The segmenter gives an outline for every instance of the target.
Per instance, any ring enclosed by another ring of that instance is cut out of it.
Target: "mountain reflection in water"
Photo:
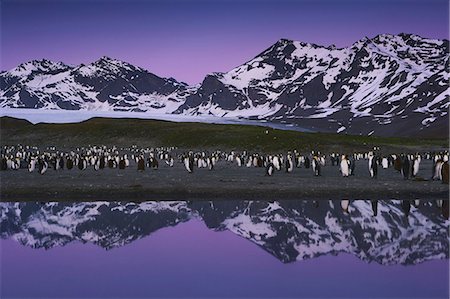
[[[365,261],[388,265],[397,264],[412,265],[428,260],[449,258],[449,221],[444,218],[435,201],[421,201],[417,207],[398,200],[378,201],[376,217],[373,209],[375,202],[366,200],[351,201],[347,212],[342,208],[343,202],[339,200],[307,201],[308,200],[270,202],[264,201],[239,201],[201,201],[145,202],[141,203],[123,202],[79,202],[75,203],[61,202],[40,203],[34,202],[0,203],[1,221],[0,230],[2,239],[14,239],[26,246],[49,249],[58,246],[63,246],[74,241],[89,242],[107,249],[119,247],[149,235],[161,228],[175,226],[179,223],[195,219],[203,221],[209,229],[217,231],[228,230],[258,245],[284,263],[294,262],[330,254],[335,255],[341,252],[352,254]]]

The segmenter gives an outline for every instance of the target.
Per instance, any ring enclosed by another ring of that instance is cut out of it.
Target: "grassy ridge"
[[[96,144],[124,146],[129,146],[135,144],[139,146],[176,146],[180,148],[197,148],[249,150],[271,151],[297,149],[301,151],[312,150],[320,150],[324,152],[348,150],[365,150],[378,146],[385,150],[406,149],[412,150],[444,148],[448,148],[448,139],[387,138],[371,136],[359,136],[323,133],[305,133],[293,131],[280,130],[256,126],[195,123],[182,123],[154,120],[130,119],[95,118],[80,123],[62,124],[38,124],[34,125],[26,121],[3,116],[0,120],[0,141],[2,145],[9,144],[26,144],[30,145],[68,147],[91,145]]]

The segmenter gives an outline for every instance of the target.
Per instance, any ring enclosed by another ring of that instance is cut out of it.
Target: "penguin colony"
[[[449,184],[449,151],[433,153],[399,154],[381,155],[377,153],[378,148],[365,153],[341,154],[337,153],[325,154],[313,151],[307,154],[302,154],[295,150],[282,154],[268,154],[233,151],[229,152],[221,151],[196,151],[180,152],[174,147],[140,148],[133,146],[126,148],[99,146],[80,147],[69,151],[60,150],[54,147],[49,147],[44,150],[31,146],[16,145],[18,146],[2,146],[1,151],[1,163],[0,167],[1,171],[26,169],[31,173],[45,174],[48,170],[61,171],[71,171],[76,168],[81,171],[91,168],[97,171],[109,168],[116,168],[121,170],[132,167],[142,172],[147,169],[156,170],[160,167],[160,163],[166,167],[173,167],[175,163],[181,163],[188,173],[193,173],[195,169],[204,168],[212,171],[220,163],[234,164],[239,168],[248,167],[256,167],[264,169],[267,176],[273,176],[276,172],[283,171],[290,174],[297,168],[311,169],[312,176],[321,176],[323,167],[329,165],[338,167],[343,177],[356,176],[355,161],[360,160],[367,160],[367,170],[358,169],[358,172],[368,171],[371,178],[377,179],[379,167],[383,169],[393,168],[406,180],[417,177],[420,170],[420,164],[423,159],[431,160],[433,164],[432,170],[428,173],[422,170],[422,177],[429,177],[433,180],[437,180]]]

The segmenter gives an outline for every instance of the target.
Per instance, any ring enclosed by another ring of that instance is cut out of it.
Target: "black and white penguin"
[[[441,211],[442,211],[442,215],[445,219],[449,219],[449,200],[444,200],[442,204]]]
[[[126,168],[126,163],[124,159],[123,158],[119,160],[119,169],[122,170]]]
[[[3,170],[1,171],[7,170],[8,166],[7,168],[7,161],[6,157],[2,157],[0,166],[0,170]]]
[[[352,154],[349,159],[349,172],[351,176],[354,176],[355,174],[356,163],[354,158]]]
[[[385,157],[383,157],[382,160],[381,164],[383,169],[387,169],[389,167],[389,163],[387,158]]]
[[[370,175],[372,178],[376,178],[377,176],[378,168],[376,160],[376,157],[371,154],[369,154],[369,171]]]
[[[285,168],[287,173],[291,173],[293,170],[294,166],[292,158],[293,157],[289,154],[288,153],[285,163]]]
[[[166,165],[170,166],[168,167],[173,167],[174,165],[174,160],[171,156],[168,160],[165,160]]]
[[[419,170],[421,159],[420,155],[417,155],[413,157],[411,171],[411,177],[416,177],[419,171]]]
[[[315,176],[320,176],[321,174],[321,165],[317,156],[314,156],[312,160],[312,169]]]
[[[373,216],[377,216],[378,212],[378,200],[371,200],[371,204],[373,213]]]
[[[68,170],[71,170],[73,168],[74,164],[73,160],[71,159],[73,158],[68,157],[66,161],[66,165]]]
[[[273,163],[268,163],[268,165],[266,167],[266,175],[268,176],[272,176],[273,173],[275,168]]]
[[[305,168],[310,168],[311,163],[309,158],[307,155],[304,159],[304,164]]]
[[[447,161],[443,163],[441,169],[441,178],[443,183],[448,185],[449,183],[449,177],[450,173],[449,168],[449,162]]]
[[[410,163],[407,155],[406,155],[402,157],[402,166],[401,171],[402,175],[405,180],[409,179],[410,171]]]
[[[78,163],[78,169],[81,170],[85,170],[87,167],[87,162],[85,158],[84,157],[80,157]]]
[[[214,168],[214,164],[213,160],[209,155],[206,159],[207,166],[209,170],[213,170]]]
[[[343,177],[348,177],[349,175],[349,160],[348,160],[346,155],[343,155],[341,156],[340,169]]]
[[[36,166],[36,160],[33,156],[30,160],[28,167],[29,172],[33,172],[35,170]]]
[[[106,165],[106,159],[104,155],[101,155],[98,162],[99,164],[99,169],[104,169]]]
[[[42,175],[46,172],[48,168],[48,164],[46,160],[45,162],[45,159],[42,159],[42,158],[38,160],[38,169],[40,174]]]
[[[145,169],[145,161],[143,157],[142,156],[138,158],[137,169],[139,171],[144,171]]]
[[[157,159],[155,158],[157,157],[152,157],[151,160],[151,168],[155,170],[157,170],[159,166],[159,163]]]
[[[435,180],[442,180],[442,170],[444,163],[441,159],[439,159],[434,163],[433,170],[433,175],[432,179]]]
[[[188,172],[189,173],[193,173],[194,169],[194,159],[191,153],[190,154],[184,157],[183,159],[183,163],[185,167]]]

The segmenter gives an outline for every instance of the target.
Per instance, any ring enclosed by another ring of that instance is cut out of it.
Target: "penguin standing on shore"
[[[267,164],[266,169],[266,175],[268,176],[272,176],[273,173],[275,168],[273,162],[272,164],[271,162]]]
[[[143,156],[140,156],[138,159],[137,166],[137,170],[140,171],[144,171],[145,169],[145,161]]]
[[[40,158],[38,161],[38,167],[39,173],[42,175],[46,173],[44,172],[46,172],[48,168],[48,164],[45,160],[44,158]]]
[[[377,178],[378,167],[377,166],[376,157],[372,155],[369,155],[369,168],[370,176],[373,178]]]
[[[401,172],[404,179],[407,180],[409,179],[410,171],[410,164],[409,159],[407,155],[406,155],[402,157],[402,165]]]
[[[348,177],[349,175],[349,162],[346,155],[342,155],[340,165],[340,169],[343,177]]]
[[[443,163],[441,169],[441,178],[443,183],[448,185],[449,183],[449,162],[447,161]]]
[[[183,160],[184,165],[188,173],[193,173],[194,169],[194,159],[191,153],[188,154],[190,155],[185,156]]]
[[[416,155],[413,159],[412,164],[412,169],[411,177],[416,177],[419,171],[419,168],[421,160],[420,155]]]
[[[389,163],[387,158],[385,157],[383,157],[382,160],[381,165],[382,163],[382,168],[385,169],[387,169],[389,167]]]
[[[311,163],[309,158],[307,155],[304,159],[304,164],[305,168],[308,168],[306,169],[310,168]]]
[[[287,156],[285,163],[286,172],[289,173],[291,173],[292,172],[294,167],[292,157],[290,153]]]
[[[28,167],[29,172],[33,172],[35,170],[36,164],[36,160],[33,156],[30,160]]]
[[[321,174],[321,165],[317,156],[314,156],[312,160],[312,169],[315,176],[320,176]]]

